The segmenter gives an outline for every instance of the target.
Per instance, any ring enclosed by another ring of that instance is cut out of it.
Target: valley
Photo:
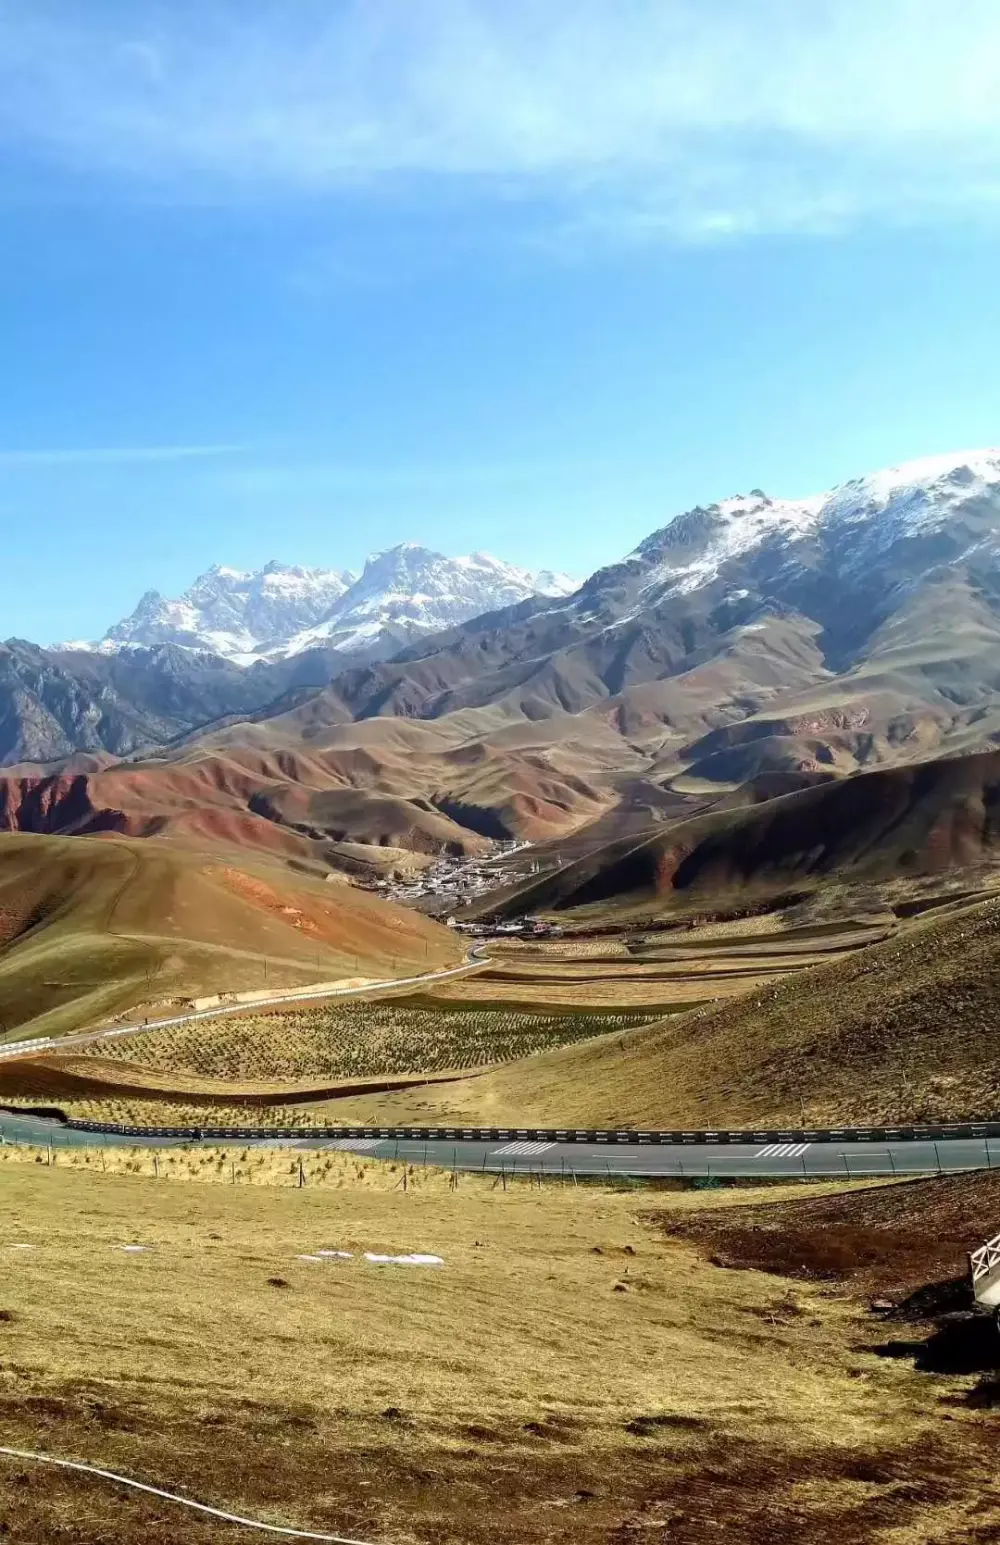
[[[350,1545],[1000,1545],[996,1460],[1000,1412],[1000,232],[1000,7],[991,4],[656,0],[300,0],[294,4],[0,2],[0,1259],[0,1545],[235,1545],[252,1539]]]
[[[960,1170],[994,1161],[986,1125],[1000,1109],[1000,703],[988,569],[1000,520],[1000,456],[883,474],[799,505],[756,495],[687,513],[581,587],[516,596],[487,614],[434,612],[435,631],[378,587],[332,571],[212,571],[178,603],[153,596],[94,650],[5,645],[0,682],[11,703],[0,795],[0,1161],[11,1269],[0,1329],[15,1355],[0,1383],[0,1426],[20,1452],[53,1446],[267,1521],[464,1540],[557,1541],[667,1527],[678,1541],[785,1539],[794,1488],[794,1539],[872,1544],[904,1516],[914,1541],[978,1506],[979,1400],[993,1402],[989,1358],[974,1349],[939,1372],[948,1428],[920,1385],[943,1329],[935,1277],[995,1227],[993,1177]],[[22,1516],[47,1539],[85,1506],[108,1542],[177,1538],[173,1504],[112,1500],[96,1478],[37,1473],[23,1460]],[[655,1149],[549,1143],[561,1130],[770,1133],[779,1141]],[[849,1142],[822,1132],[980,1122],[973,1137]],[[872,1316],[871,1293],[917,1328],[910,1367]],[[78,1308],[57,1355],[38,1355],[71,1298]],[[193,1518],[184,1538],[224,1540],[230,1525]],[[410,548],[387,561],[395,574],[427,561]],[[509,1500],[503,1523],[483,1503],[497,1485]],[[109,1313],[127,1353],[108,1348]]]

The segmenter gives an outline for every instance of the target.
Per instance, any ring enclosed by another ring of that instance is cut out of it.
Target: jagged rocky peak
[[[201,574],[179,598],[170,600],[154,589],[146,592],[131,615],[108,630],[98,648],[103,652],[163,642],[206,651],[243,664],[262,658],[278,659],[316,647],[368,654],[388,653],[418,634],[453,626],[481,613],[519,602],[534,594],[569,595],[578,582],[550,570],[538,575],[480,552],[452,559],[415,543],[402,543],[369,557],[360,576],[350,571],[291,566],[273,559],[258,571],[246,571],[216,564]]]

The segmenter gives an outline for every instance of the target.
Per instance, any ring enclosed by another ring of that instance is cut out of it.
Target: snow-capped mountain
[[[479,554],[453,560],[409,544],[372,557],[360,577],[271,565],[256,575],[213,569],[176,602],[147,595],[129,620],[111,629],[97,656],[56,654],[14,641],[0,656],[0,760],[57,758],[77,748],[120,753],[199,723],[288,703],[288,692],[331,691],[331,721],[397,713],[434,716],[503,703],[505,721],[520,712],[535,722],[596,709],[636,744],[652,737],[690,761],[695,731],[736,736],[746,715],[789,713],[796,725],[809,704],[806,750],[792,731],[776,730],[778,766],[790,735],[789,766],[813,759],[841,767],[928,754],[935,746],[1000,744],[1000,449],[928,458],[861,477],[809,498],[770,498],[758,489],[678,514],[618,563],[596,572],[579,589],[562,574],[533,574]],[[857,742],[823,741],[831,714],[864,726]],[[725,763],[727,780],[748,776],[746,760]],[[511,606],[534,594],[551,597],[536,607]]]
[[[579,581],[546,570],[536,574],[481,553],[451,559],[409,542],[370,557],[360,577],[348,571],[291,567],[270,561],[261,571],[247,572],[216,565],[201,575],[181,597],[169,600],[153,589],[147,592],[129,617],[110,628],[98,645],[75,643],[56,647],[114,652],[124,647],[169,643],[214,654],[241,664],[280,659],[318,646],[373,658],[395,651],[415,636],[451,627],[480,614],[514,604],[533,595],[563,596],[575,590]]]
[[[445,630],[479,615],[513,605],[533,595],[566,596],[578,588],[578,581],[551,571],[533,573],[480,552],[449,559],[416,544],[404,543],[369,558],[359,579],[334,604],[325,620],[289,641],[288,654],[321,644],[349,653],[402,646],[415,636]]]
[[[286,566],[272,561],[258,572],[247,572],[215,565],[200,576],[179,599],[167,599],[154,589],[146,592],[130,616],[109,629],[98,647],[105,653],[127,645],[175,644],[232,659],[255,655],[264,647],[280,643],[319,620],[348,589],[355,577],[351,572]]]
[[[991,572],[1000,586],[1000,448],[925,458],[849,481],[828,492],[799,499],[772,499],[759,489],[686,511],[649,536],[621,563],[592,575],[581,591],[581,603],[592,606],[617,585],[629,591],[629,607],[614,620],[619,626],[651,606],[660,607],[683,598],[723,591],[730,600],[752,597],[818,614],[828,604],[845,617],[865,597],[885,608],[897,605],[908,589],[932,580],[959,562],[977,575]]]

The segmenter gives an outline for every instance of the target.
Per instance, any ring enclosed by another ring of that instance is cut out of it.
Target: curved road
[[[42,1115],[0,1108],[0,1140],[53,1147],[98,1145],[157,1148],[184,1145],[337,1149],[382,1159],[497,1174],[499,1184],[504,1176],[527,1173],[572,1184],[587,1177],[777,1178],[849,1178],[911,1176],[1000,1167],[1000,1123],[909,1130],[905,1135],[887,1135],[882,1131],[809,1132],[600,1134],[532,1131],[484,1131],[464,1129],[351,1129],[310,1133],[308,1129],[203,1130],[163,1129],[158,1133],[67,1124]]]

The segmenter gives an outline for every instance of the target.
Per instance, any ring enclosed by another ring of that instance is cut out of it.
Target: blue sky
[[[367,552],[403,539],[584,573],[626,551],[678,509],[755,486],[794,496],[914,455],[999,442],[1000,7],[988,0],[558,0],[119,0],[0,0],[0,637],[95,637],[152,586],[174,594],[211,562],[357,565]]]

